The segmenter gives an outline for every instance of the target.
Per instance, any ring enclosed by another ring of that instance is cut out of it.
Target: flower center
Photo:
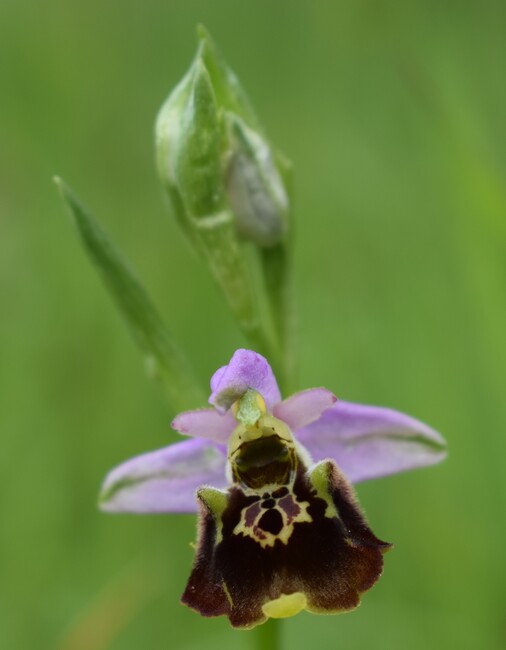
[[[260,490],[266,486],[276,486],[289,484],[297,466],[297,459],[294,447],[290,446],[270,429],[265,436],[262,432],[261,436],[255,440],[243,442],[230,459],[234,478],[237,481],[254,490]]]
[[[250,389],[235,403],[233,410],[235,418],[240,422],[229,439],[228,456],[234,481],[254,491],[270,486],[290,485],[293,481],[298,463],[295,445],[291,432],[285,423],[268,414],[264,401],[257,391]]]

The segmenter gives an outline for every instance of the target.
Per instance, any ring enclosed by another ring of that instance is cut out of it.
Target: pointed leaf
[[[132,270],[106,234],[92,216],[80,202],[69,186],[60,178],[55,179],[62,198],[73,221],[86,252],[99,273],[115,304],[122,316],[134,340],[143,353],[153,373],[161,383],[168,399],[174,409],[178,411],[205,402],[205,397],[195,379],[184,354],[167,329],[144,289]]]

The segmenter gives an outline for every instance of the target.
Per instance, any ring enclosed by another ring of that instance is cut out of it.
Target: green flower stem
[[[206,397],[194,376],[187,358],[170,333],[140,282],[125,259],[89,212],[81,203],[69,186],[61,178],[54,178],[65,205],[75,225],[82,245],[99,274],[138,347],[144,355],[150,374],[160,382],[169,403],[176,413],[206,402]]]
[[[289,212],[288,216],[289,226],[286,237],[277,245],[260,249],[259,254],[266,294],[276,335],[281,352],[282,362],[282,371],[279,375],[282,393],[286,395],[294,392],[298,388],[297,371],[296,323],[295,314],[293,280],[293,259],[294,229],[293,208],[294,203],[293,180],[293,167],[291,161],[280,152],[276,150],[275,157],[276,163],[281,174],[289,198]]]
[[[280,378],[283,394],[289,394],[295,391],[297,387],[296,367],[295,332],[295,323],[293,299],[292,265],[290,242],[285,242],[272,247],[261,249],[260,255],[266,293],[282,358]]]
[[[268,619],[267,622],[255,628],[254,632],[255,638],[255,648],[258,650],[281,650],[281,628],[280,621],[276,619]]]
[[[259,311],[258,299],[255,295],[252,280],[244,260],[243,254],[236,239],[233,218],[230,212],[225,211],[215,215],[192,220],[197,234],[201,249],[208,263],[214,277],[224,294],[230,308],[243,332],[253,347],[270,359],[275,368],[281,365],[278,351],[269,335]]]

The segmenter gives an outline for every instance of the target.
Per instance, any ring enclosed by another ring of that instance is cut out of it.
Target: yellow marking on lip
[[[291,594],[283,594],[277,599],[269,601],[262,606],[262,610],[265,615],[270,618],[287,618],[295,615],[307,607],[307,599],[304,593],[300,592],[296,592]]]
[[[274,508],[281,514],[283,522],[283,526],[279,533],[275,534],[261,529],[258,525],[262,517],[267,511],[263,509],[259,509],[254,521],[250,526],[246,525],[247,510],[255,506],[249,506],[242,509],[240,520],[233,530],[233,534],[251,538],[260,545],[263,549],[274,546],[277,540],[287,546],[295,528],[295,524],[304,523],[311,523],[314,521],[308,511],[310,505],[308,501],[298,502],[292,493],[294,500],[300,509],[297,515],[289,517],[283,509],[279,505]]]

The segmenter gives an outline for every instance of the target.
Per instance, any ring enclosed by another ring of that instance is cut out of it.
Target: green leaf
[[[177,411],[197,406],[205,402],[205,396],[195,378],[186,357],[166,327],[149,297],[129,265],[93,217],[81,203],[69,186],[60,178],[54,179],[69,214],[77,230],[81,242],[87,254],[99,273],[118,310],[122,316],[135,342],[144,355],[151,374],[158,379],[171,406]]]

